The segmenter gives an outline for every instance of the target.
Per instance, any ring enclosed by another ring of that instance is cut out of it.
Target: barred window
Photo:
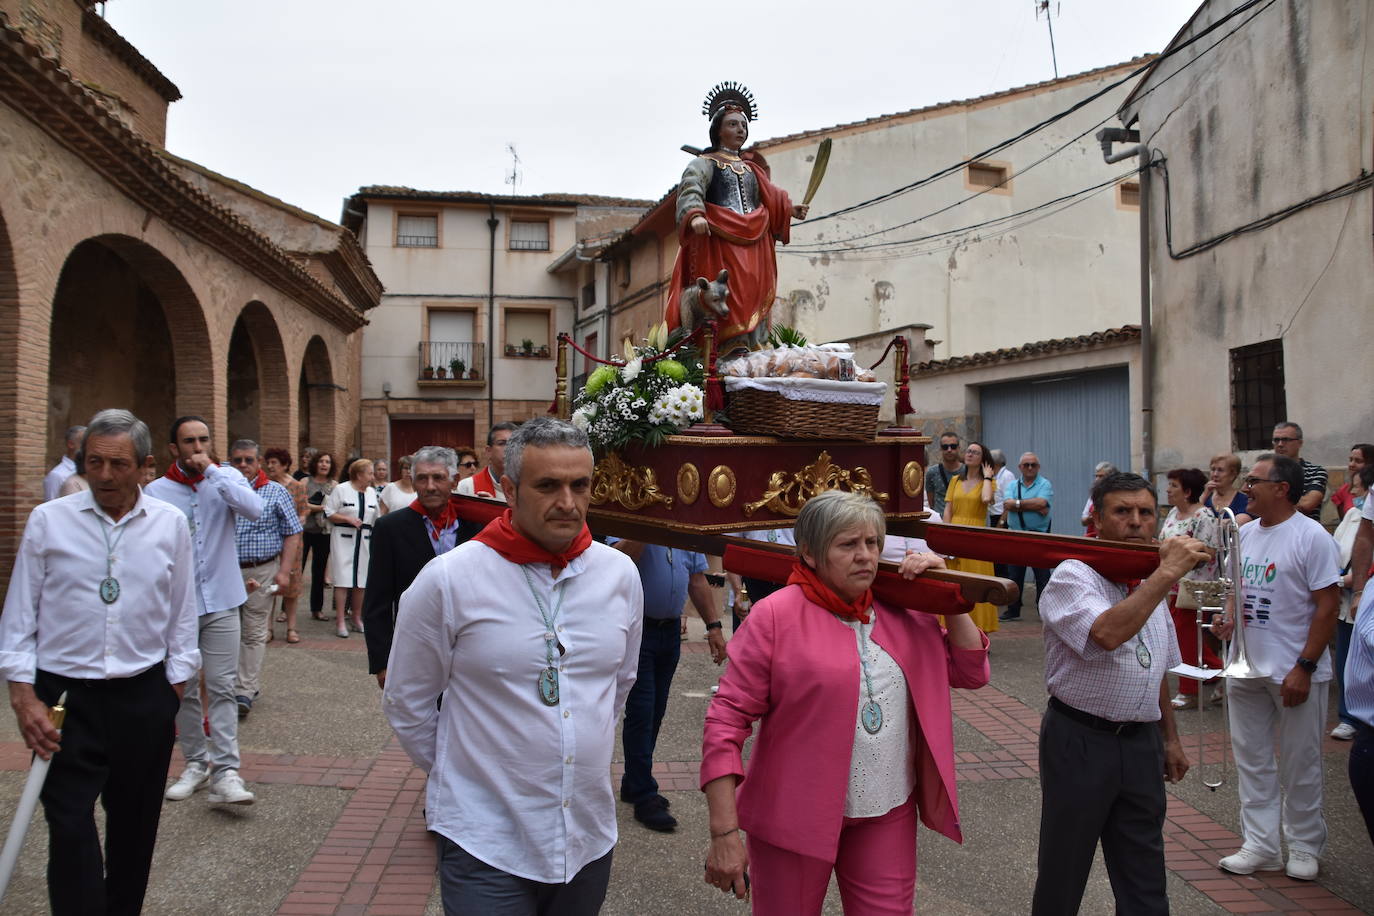
[[[402,215],[398,217],[396,247],[438,247],[438,234],[437,215]]]
[[[1272,340],[1232,349],[1230,355],[1232,422],[1236,450],[1268,449],[1274,426],[1287,415],[1282,340]]]
[[[510,227],[510,239],[509,246],[511,250],[548,251],[550,246],[549,241],[549,225],[547,221],[532,221],[512,220]]]

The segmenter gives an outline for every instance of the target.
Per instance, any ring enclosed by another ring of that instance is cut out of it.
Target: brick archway
[[[130,408],[150,425],[157,439],[178,414],[200,414],[213,418],[214,364],[206,321],[200,302],[179,269],[156,248],[128,236],[108,234],[85,239],[71,249],[63,264],[53,296],[49,334],[47,443],[55,443],[61,428],[86,421],[97,410],[114,406]]]
[[[316,335],[309,340],[305,349],[298,385],[298,452],[303,453],[305,448],[311,446],[331,452],[337,461],[344,460],[339,450],[342,443],[337,418],[336,399],[338,388],[328,347],[320,336]]]
[[[252,300],[242,310],[236,319],[230,341],[227,378],[227,430],[229,439],[252,438],[266,447],[277,446],[289,447],[291,441],[292,391],[285,348],[276,318],[264,303]]]
[[[0,448],[0,475],[11,483],[0,497],[0,587],[7,587],[11,561],[17,551],[25,514],[41,497],[41,478],[48,468],[20,467],[16,446],[27,434],[37,435],[42,430],[21,422],[20,372],[0,373],[0,427],[11,429],[13,442]],[[37,354],[32,342],[24,345],[20,319],[20,281],[4,215],[0,211],[0,364],[13,367],[21,365],[22,358]]]

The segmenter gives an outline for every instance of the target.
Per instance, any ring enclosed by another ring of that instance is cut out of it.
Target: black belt
[[[239,565],[241,569],[246,569],[267,564],[275,560],[278,555],[274,555],[265,559],[254,561],[241,561]]]
[[[662,618],[650,617],[645,615],[643,622],[645,628],[666,628],[671,627],[676,628],[680,628],[680,617],[666,618]]]
[[[1115,722],[1074,708],[1052,696],[1049,700],[1049,706],[1060,713],[1094,730],[1125,736],[1133,734],[1143,727],[1154,723],[1134,721],[1126,722]]]

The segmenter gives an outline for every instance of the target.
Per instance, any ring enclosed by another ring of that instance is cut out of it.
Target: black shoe
[[[671,802],[660,794],[655,794],[644,800],[646,802],[655,802],[662,805],[665,809],[671,807]],[[625,803],[630,804],[635,804],[623,789],[619,793],[620,800]]]
[[[243,719],[247,717],[251,711],[253,700],[245,696],[235,696],[238,709],[238,718]]]
[[[1015,613],[1008,611],[1003,611],[999,616],[999,621],[1017,621],[1021,619],[1021,616],[1019,612]]]
[[[673,832],[679,822],[668,812],[666,799],[659,796],[655,796],[635,805],[634,815],[637,820],[649,829],[661,832]]]

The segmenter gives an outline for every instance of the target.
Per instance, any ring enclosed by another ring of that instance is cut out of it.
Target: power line
[[[801,253],[811,252],[817,245],[832,245],[839,241],[849,242],[862,240],[910,226],[949,211],[994,191],[1014,179],[1024,175],[1065,150],[1115,117],[1114,112],[1018,171],[1009,175],[999,185],[983,189],[943,207],[904,222],[841,239],[833,239],[827,242],[793,242],[790,247]],[[1270,0],[1264,7],[1198,53],[1193,59],[1188,61],[1141,94],[1142,99],[1159,90],[1166,84],[1202,59],[1272,5],[1275,0]]]
[[[1248,0],[1188,40],[1156,57],[1153,61],[1142,65],[1121,78],[1063,110],[1007,139],[1001,141],[969,158],[938,170],[922,179],[872,198],[798,223],[804,225],[829,219],[865,208],[908,192],[950,174],[1012,145],[1065,118],[1161,62],[1187,49],[1235,17],[1262,3],[1269,7],[1277,0]]]

